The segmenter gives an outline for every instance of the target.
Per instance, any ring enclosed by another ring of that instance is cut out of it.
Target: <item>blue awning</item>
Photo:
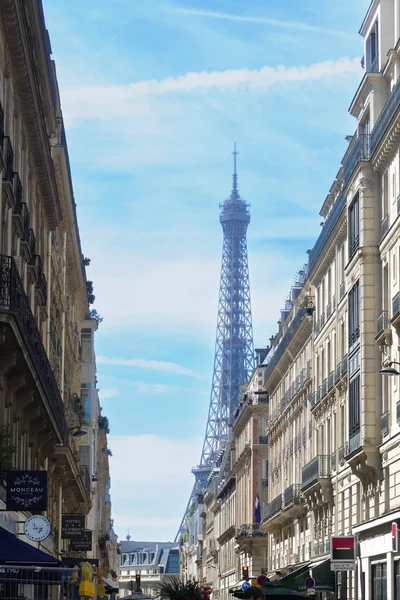
[[[63,564],[58,560],[52,556],[32,546],[21,540],[16,536],[0,527],[0,564],[5,565],[47,566],[50,567],[63,567]]]

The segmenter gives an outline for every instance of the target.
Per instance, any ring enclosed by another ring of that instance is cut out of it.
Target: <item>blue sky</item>
[[[125,537],[129,528],[132,539],[165,540],[174,538],[194,479],[189,470],[199,461],[211,383],[222,239],[217,206],[230,193],[233,141],[238,145],[239,190],[252,206],[248,240],[255,346],[265,346],[276,327],[279,311],[297,269],[306,261],[306,253],[318,235],[320,219],[318,213],[338,169],[346,145],[345,138],[356,127],[347,110],[361,76],[362,39],[357,34],[369,0],[322,2],[315,0],[183,0],[113,0],[111,11],[109,0],[44,0],[45,14],[57,67],[84,253],[92,260],[87,276],[94,281],[97,309],[104,318],[96,338],[101,405],[111,424],[113,514],[118,535]]]

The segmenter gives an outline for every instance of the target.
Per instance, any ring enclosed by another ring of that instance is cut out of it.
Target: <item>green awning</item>
[[[309,568],[310,562],[307,562],[279,580],[279,584],[291,589],[299,591],[301,588],[299,587],[300,581],[303,585],[305,580],[309,575]]]
[[[335,591],[335,573],[331,569],[330,557],[323,560],[314,562],[308,565],[309,576],[311,576],[315,581],[315,591]],[[298,589],[302,591],[306,590],[305,583],[306,576],[300,575],[296,578],[296,582],[298,585]]]

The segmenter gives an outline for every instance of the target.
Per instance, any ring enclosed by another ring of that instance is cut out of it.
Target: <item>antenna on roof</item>
[[[236,147],[236,141],[234,144],[234,150],[232,153],[232,154],[234,157],[234,164],[233,183],[233,192],[237,192],[237,158],[236,158],[239,153],[237,152]]]
[[[126,538],[128,542],[131,538],[131,537],[129,533],[129,528],[128,531]]]

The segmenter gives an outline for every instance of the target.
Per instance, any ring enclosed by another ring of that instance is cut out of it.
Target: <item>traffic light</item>
[[[140,574],[136,574],[135,577],[136,585],[138,593],[140,590],[141,576]]]
[[[242,579],[248,581],[249,579],[249,568],[248,566],[244,566],[243,568],[242,566]]]

